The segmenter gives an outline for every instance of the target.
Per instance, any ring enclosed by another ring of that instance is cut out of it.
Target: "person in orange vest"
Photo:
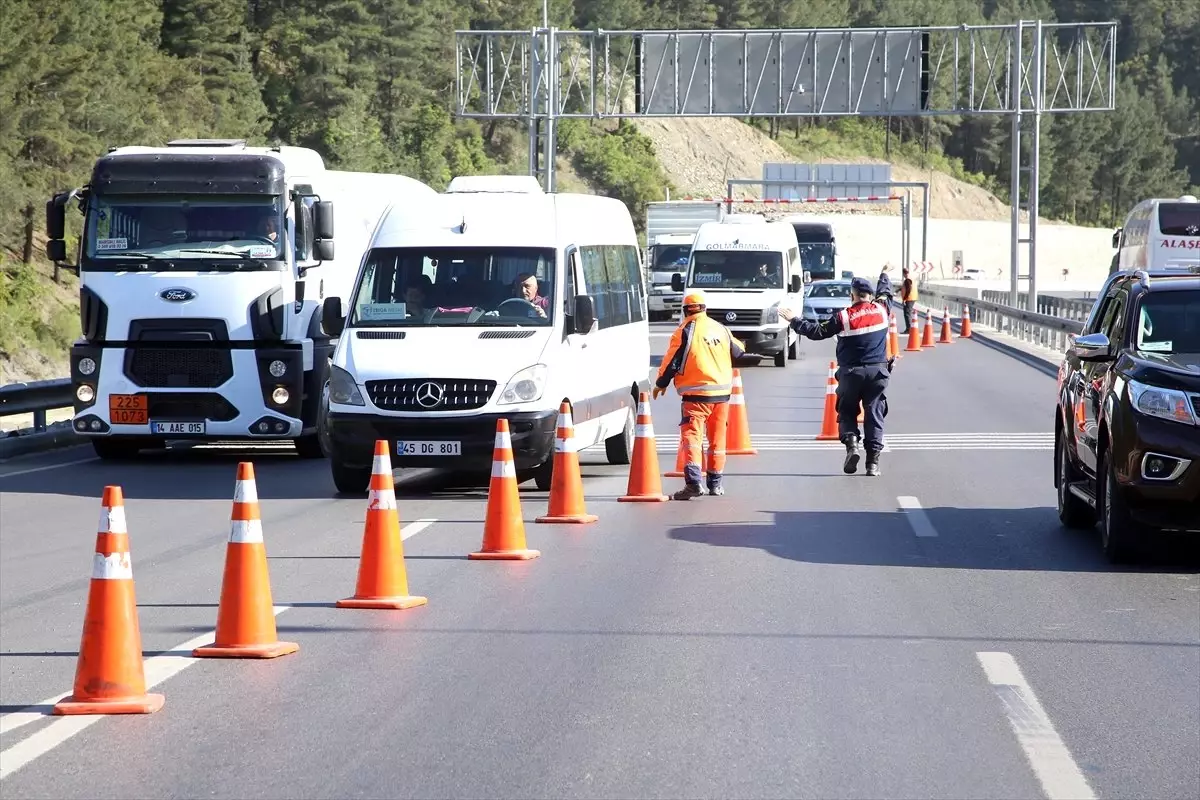
[[[908,334],[913,311],[916,303],[919,298],[918,290],[915,283],[911,278],[908,268],[903,268],[903,281],[901,291],[901,299],[904,311],[903,315],[905,327],[902,333]]]
[[[682,299],[683,320],[673,333],[660,367],[652,397],[659,398],[672,381],[682,401],[682,440],[687,449],[684,472],[685,487],[672,495],[674,500],[686,500],[706,494],[701,484],[702,441],[706,434],[710,445],[706,465],[708,494],[723,495],[722,473],[726,459],[725,451],[729,401],[733,384],[733,363],[745,354],[744,347],[727,328],[706,314],[706,299],[702,290],[689,290]]]

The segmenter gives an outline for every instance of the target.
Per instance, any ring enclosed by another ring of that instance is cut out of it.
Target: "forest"
[[[313,147],[335,168],[404,173],[442,188],[454,174],[526,171],[526,132],[516,125],[454,119],[455,28],[522,30],[541,23],[540,0],[96,0],[0,0],[0,198],[0,351],[13,345],[2,329],[24,324],[3,309],[35,302],[22,268],[40,263],[44,204],[50,193],[85,183],[93,160],[111,146],[196,137],[237,138]],[[1043,124],[1041,214],[1081,224],[1113,225],[1142,197],[1181,194],[1200,182],[1200,0],[550,0],[551,23],[563,28],[776,28],[977,24],[1020,20],[1119,21],[1116,112],[1056,116]],[[897,138],[923,141],[917,158],[945,165],[1007,198],[1009,123],[1001,117],[918,119],[805,119],[782,125],[751,121],[778,137],[798,136],[816,125],[867,142],[885,124]],[[635,215],[669,186],[647,138],[628,122],[570,122],[559,129],[560,152],[596,190],[624,199]]]

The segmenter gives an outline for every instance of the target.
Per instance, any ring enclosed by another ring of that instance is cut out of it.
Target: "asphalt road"
[[[410,588],[430,604],[400,613],[332,608],[353,590],[366,501],[336,498],[326,462],[301,462],[288,452],[211,450],[170,453],[131,465],[103,465],[80,448],[0,464],[0,796],[5,798],[692,797],[899,798],[1200,797],[1200,581],[1193,549],[1166,548],[1138,568],[1114,569],[1103,562],[1095,535],[1066,532],[1058,526],[1051,483],[1053,378],[977,342],[962,341],[901,359],[890,390],[889,443],[881,477],[843,476],[838,446],[816,442],[832,343],[805,343],[805,357],[782,370],[766,364],[743,372],[757,456],[730,457],[726,496],[682,503],[618,504],[627,476],[592,450],[583,454],[588,509],[601,519],[589,527],[537,525],[547,497],[527,483],[521,494],[529,544],[544,554],[530,563],[466,561],[481,542],[486,493],[429,471],[397,474]],[[52,718],[40,704],[71,690],[102,487],[109,483],[124,487],[148,680],[167,697],[164,709],[150,716]],[[192,660],[185,653],[214,628],[237,460],[255,462],[280,637],[300,643],[299,653],[271,661]],[[678,400],[671,394],[653,404],[662,467],[672,465]],[[668,329],[655,325],[655,353],[661,353]]]

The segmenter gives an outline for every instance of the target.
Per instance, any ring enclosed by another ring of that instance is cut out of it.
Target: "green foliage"
[[[79,332],[79,320],[77,312],[55,301],[49,284],[35,270],[35,266],[0,257],[0,359],[8,360],[21,351],[32,349],[44,353],[64,353]]]
[[[578,120],[564,120],[559,127],[559,147],[573,154],[573,163],[581,175],[590,180],[599,192],[621,200],[628,206],[639,229],[644,225],[646,203],[664,198],[664,188],[673,188],[656,159],[651,141],[629,121],[620,121],[613,131]]]

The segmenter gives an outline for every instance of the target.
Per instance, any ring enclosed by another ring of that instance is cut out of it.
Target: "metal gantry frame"
[[[1029,301],[1036,308],[1036,258],[1041,118],[1042,114],[1109,111],[1115,109],[1116,22],[1051,23],[1024,21],[1003,25],[820,29],[579,31],[551,28],[544,8],[542,27],[524,30],[456,31],[458,117],[525,120],[530,128],[530,173],[539,176],[548,190],[555,189],[556,120],[696,117],[914,117],[1004,115],[1011,121],[1011,289],[1014,306],[1018,300],[1021,245],[1027,245]],[[1020,237],[1021,174],[1028,175],[1029,235]],[[1023,158],[1022,137],[1030,137],[1028,161]],[[1024,135],[1021,126],[1028,115],[1033,129]]]

